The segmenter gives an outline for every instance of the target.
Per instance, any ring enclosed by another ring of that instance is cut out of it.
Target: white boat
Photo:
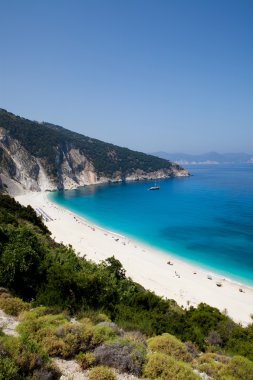
[[[156,182],[155,185],[149,188],[149,190],[159,190],[160,188],[160,187],[156,185]]]

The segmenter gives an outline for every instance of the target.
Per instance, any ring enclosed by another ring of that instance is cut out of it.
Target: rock
[[[3,330],[3,331],[6,335],[15,336],[16,336],[17,338],[18,334],[16,331],[16,327],[18,326],[19,322],[16,318],[8,315],[4,312],[1,309],[0,312],[0,326]]]

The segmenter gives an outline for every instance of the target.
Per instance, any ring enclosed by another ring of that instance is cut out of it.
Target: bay
[[[160,191],[147,191],[154,184],[150,181],[88,186],[69,191],[50,193],[50,200],[104,228],[118,233],[169,253],[181,259],[238,282],[253,285],[253,165],[217,165],[193,166],[188,168],[192,175],[191,177],[176,178],[159,181]]]

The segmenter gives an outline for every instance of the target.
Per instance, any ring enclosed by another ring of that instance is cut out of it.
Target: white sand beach
[[[29,204],[35,209],[39,209],[50,217],[45,223],[51,232],[54,239],[65,244],[71,244],[78,254],[96,262],[103,260],[113,255],[120,261],[126,270],[128,276],[148,289],[161,296],[176,300],[178,304],[186,307],[204,302],[221,310],[225,310],[233,320],[244,325],[253,321],[249,315],[253,314],[253,288],[231,282],[217,275],[211,274],[211,279],[207,279],[209,274],[202,269],[188,264],[164,253],[114,233],[104,230],[63,208],[49,201],[47,193],[41,192],[16,196],[15,199],[25,206]],[[217,282],[221,282],[221,286],[217,286]]]

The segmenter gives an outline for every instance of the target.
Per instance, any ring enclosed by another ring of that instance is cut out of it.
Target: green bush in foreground
[[[166,355],[162,353],[153,353],[148,356],[148,360],[144,368],[143,372],[144,376],[152,380],[160,379],[161,380],[198,380],[201,378],[195,374],[189,365],[179,361],[177,361],[173,358]]]
[[[12,358],[8,357],[0,356],[0,380],[15,380],[19,378],[18,373],[18,369],[16,364]]]
[[[227,371],[227,375],[231,376],[239,380],[239,379],[248,380],[253,380],[253,362],[249,360],[246,358],[240,356],[236,356],[231,359],[231,360],[228,365]]]
[[[153,337],[148,340],[148,348],[153,352],[158,352],[166,354],[178,360],[181,360],[186,362],[190,362],[192,361],[192,357],[188,352],[184,344],[175,337],[167,333],[166,333],[159,336]]]
[[[28,337],[37,341],[50,356],[59,356],[66,359],[75,357],[80,351],[85,352],[92,350],[101,344],[114,338],[117,333],[114,329],[108,326],[99,325],[95,325],[87,318],[83,319],[78,322],[72,323],[68,321],[67,317],[63,314],[47,314],[51,310],[44,307],[40,307],[32,310],[21,315],[21,322],[18,328],[19,333],[24,337]]]
[[[98,366],[96,367],[95,367],[90,370],[88,375],[89,379],[90,380],[117,380],[117,376],[115,374],[113,370],[105,366]]]
[[[14,298],[10,296],[5,296],[1,295],[0,298],[0,309],[2,309],[5,313],[13,316],[17,316],[22,312],[26,310],[29,310],[29,304],[25,302],[18,298]]]
[[[243,357],[237,356],[232,358],[225,356],[213,353],[208,353],[202,355],[196,359],[193,364],[195,368],[202,372],[203,372],[213,379],[216,380],[253,380],[253,362]]]
[[[203,372],[213,379],[220,379],[222,375],[224,375],[226,372],[227,365],[221,361],[219,361],[218,355],[212,354],[204,354],[197,358],[194,363],[194,367],[200,372]]]
[[[85,370],[91,367],[95,364],[96,360],[94,354],[91,352],[84,353],[80,352],[76,357],[76,359],[82,368],[83,369]]]
[[[145,361],[146,353],[146,347],[142,344],[133,342],[126,339],[118,338],[111,342],[106,343],[100,346],[95,349],[94,354],[97,364],[104,365],[115,368],[120,372],[132,373],[136,376],[140,376],[142,371],[142,367]]]
[[[45,351],[41,348],[39,344],[32,339],[28,338],[20,338],[9,336],[2,334],[0,337],[0,380],[10,380],[33,379],[59,379],[60,376],[58,371],[52,366],[49,358]]]
[[[54,314],[49,308],[43,307],[39,307],[31,310],[32,311],[25,312],[20,315],[21,322],[17,329],[19,333],[23,336],[29,336],[35,339],[43,339],[43,337],[48,336],[52,331],[58,327],[67,323],[67,319],[65,315],[61,314]]]

